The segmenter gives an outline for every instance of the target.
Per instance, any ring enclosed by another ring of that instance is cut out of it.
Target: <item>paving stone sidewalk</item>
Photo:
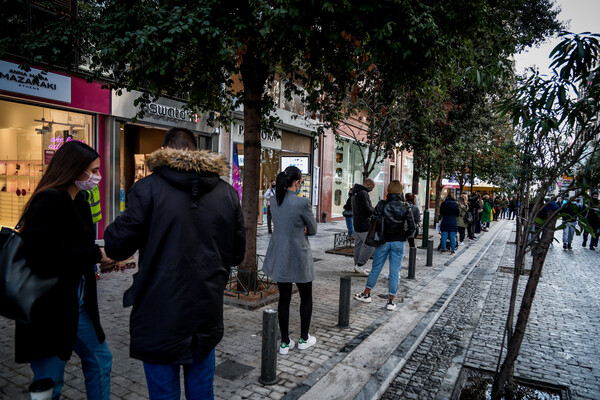
[[[340,277],[352,275],[352,292],[356,293],[364,288],[366,278],[353,273],[353,261],[351,257],[331,254],[324,252],[333,247],[333,234],[345,231],[345,222],[319,224],[319,233],[310,240],[316,262],[317,279],[313,286],[314,306],[311,333],[319,340],[314,347],[305,351],[293,350],[286,356],[279,356],[277,362],[279,380],[276,385],[264,386],[259,383],[262,339],[261,334],[262,312],[267,308],[276,308],[276,304],[266,306],[254,311],[250,311],[232,306],[225,306],[225,337],[217,348],[217,375],[215,379],[215,396],[219,399],[280,399],[311,398],[309,389],[322,377],[331,377],[332,370],[341,362],[348,363],[357,348],[364,348],[367,339],[379,329],[396,329],[394,324],[402,325],[403,310],[425,312],[412,303],[420,296],[439,296],[443,293],[429,293],[432,283],[442,279],[454,291],[458,290],[469,269],[468,261],[477,257],[483,242],[491,237],[493,230],[481,236],[478,243],[461,247],[455,256],[435,252],[434,267],[424,267],[426,252],[418,249],[416,280],[407,280],[407,259],[403,264],[399,294],[405,301],[393,312],[385,311],[385,300],[376,296],[387,294],[387,282],[382,276],[373,292],[375,302],[365,309],[364,304],[352,301],[349,329],[341,329],[337,326]],[[129,310],[122,307],[122,293],[131,284],[133,270],[103,274],[98,282],[100,310],[103,324],[114,359],[111,386],[111,399],[144,399],[148,396],[141,362],[129,358]],[[14,324],[10,321],[0,318],[0,399],[27,399],[26,388],[32,378],[28,365],[14,364],[13,343]],[[78,358],[74,356],[68,364],[65,376],[64,399],[84,399],[85,391]],[[295,340],[299,333],[299,297],[293,295],[290,319],[290,334]],[[264,254],[270,236],[261,228],[257,242],[258,252]],[[449,272],[448,266],[455,268],[460,279],[450,281],[442,275]],[[453,297],[448,294],[436,308]]]
[[[515,369],[515,377],[567,387],[572,399],[600,399],[600,303],[599,254],[581,246],[581,237],[576,237],[572,250],[563,251],[561,242],[556,242],[549,251],[538,288],[526,334]],[[403,369],[396,377],[383,397],[387,400],[408,399],[449,399],[462,366],[491,371],[495,370],[509,301],[512,274],[503,272],[500,267],[513,265],[515,246],[514,223],[511,228],[499,236],[497,242],[480,262]],[[527,277],[521,277],[519,299],[522,297]],[[562,232],[556,232],[556,239],[562,239]]]

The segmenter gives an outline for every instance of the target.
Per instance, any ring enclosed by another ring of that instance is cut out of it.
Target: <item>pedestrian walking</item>
[[[219,177],[228,175],[229,166],[224,157],[215,153],[197,150],[197,142],[193,132],[182,128],[173,128],[165,134],[162,148],[146,157],[147,166],[153,173],[135,183],[130,190],[126,210],[105,230],[105,243],[107,254],[116,259],[126,259],[139,250],[139,269],[130,288],[125,292],[123,302],[124,307],[133,306],[130,319],[130,356],[143,362],[150,399],[180,399],[180,371],[182,366],[186,398],[191,399],[212,399],[215,367],[215,347],[223,338],[223,293],[229,278],[231,266],[238,265],[243,261],[245,252],[245,229],[238,191]]]
[[[407,238],[410,247],[415,247],[415,239],[419,233],[419,228],[421,221],[420,211],[418,206],[416,204],[416,195],[409,193],[405,194],[405,200],[409,205],[411,209],[412,214],[415,225],[415,234]]]
[[[267,218],[268,233],[272,235],[272,217],[270,205],[272,196],[275,196],[275,181],[271,179],[270,186],[266,191],[264,196],[266,200]]]
[[[565,224],[565,228],[563,230],[563,249],[568,250],[566,249],[572,250],[572,243],[578,218],[579,208],[576,203],[567,200],[563,205],[563,223]]]
[[[354,270],[363,275],[368,276],[370,272],[363,267],[370,258],[374,251],[373,247],[367,245],[365,242],[368,231],[370,227],[370,222],[374,209],[370,200],[369,193],[375,186],[373,179],[368,178],[364,180],[362,185],[356,183],[352,189],[353,194],[351,203],[353,212],[355,241],[354,248]]]
[[[302,173],[296,166],[290,166],[276,176],[276,201],[272,203],[272,210],[275,229],[274,234],[270,239],[262,270],[274,281],[278,283],[279,293],[278,315],[281,338],[279,353],[283,355],[288,354],[289,350],[294,348],[295,342],[289,337],[289,310],[292,293],[292,284],[296,283],[300,296],[300,308],[301,332],[298,341],[298,349],[303,350],[313,346],[316,342],[316,338],[309,333],[313,305],[312,294],[312,282],[315,278],[314,266],[311,247],[307,236],[317,234],[317,223],[308,199],[297,196],[302,186]]]
[[[600,208],[600,203],[598,199],[598,192],[593,192],[591,196],[592,198],[589,204],[585,213],[587,219],[591,229],[595,233],[595,237],[592,235],[590,239],[590,245],[589,249],[594,251],[598,244],[598,238],[600,234],[600,216],[597,210]],[[586,248],[587,237],[588,239],[588,232],[584,230],[583,237],[583,241],[582,246]]]
[[[514,219],[517,213],[517,204],[515,199],[513,198],[515,197],[511,197],[508,204],[508,208],[509,212],[508,219]]]
[[[452,193],[449,193],[440,207],[440,214],[441,220],[440,224],[441,238],[440,246],[439,247],[441,252],[447,251],[447,240],[450,239],[450,246],[451,254],[455,254],[456,242],[456,234],[458,231],[458,218],[460,214],[460,208]]]
[[[95,232],[90,208],[81,191],[91,190],[101,181],[99,154],[86,144],[76,141],[71,141],[64,144],[57,150],[24,210],[22,236],[24,241],[27,264],[33,272],[42,276],[59,278],[56,286],[44,300],[30,324],[16,322],[15,343],[15,358],[17,363],[30,363],[34,381],[49,378],[54,382],[52,398],[59,399],[64,382],[65,367],[73,352],[80,357],[85,381],[86,397],[93,400],[108,400],[110,396],[110,378],[112,359],[100,321],[94,267],[98,262],[111,263],[103,248],[95,245]]]
[[[345,218],[346,226],[347,226],[348,236],[350,238],[354,236],[353,220],[352,203],[351,205],[352,193],[352,189],[350,188],[348,192],[348,198],[343,208],[344,209],[343,214]]]
[[[385,243],[375,248],[375,252],[372,267],[364,291],[355,295],[354,298],[359,301],[368,303],[372,301],[370,293],[375,286],[385,262],[389,258],[389,277],[388,298],[386,309],[392,312],[396,307],[394,300],[398,291],[401,267],[406,239],[414,235],[415,225],[410,204],[403,201],[402,193],[403,185],[397,180],[393,180],[388,186],[388,193],[386,199],[379,202],[374,211],[374,217],[383,217],[384,235]]]

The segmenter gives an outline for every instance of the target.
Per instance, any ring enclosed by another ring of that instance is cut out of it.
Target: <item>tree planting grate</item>
[[[253,367],[230,360],[227,360],[216,366],[215,373],[218,376],[231,381],[235,380],[245,375],[254,369]]]
[[[454,400],[490,399],[494,373],[490,371],[466,367],[463,367],[461,371],[451,399]],[[514,399],[541,400],[571,400],[570,390],[567,387],[541,381],[537,381],[515,377],[515,387]]]
[[[514,266],[499,266],[497,270],[498,272],[514,274]],[[522,273],[522,275],[529,274],[531,270],[529,269],[524,269]]]

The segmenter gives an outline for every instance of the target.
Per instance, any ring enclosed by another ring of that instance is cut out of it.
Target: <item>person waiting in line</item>
[[[469,224],[467,217],[468,209],[469,207],[467,203],[467,195],[459,195],[458,201],[460,213],[457,220],[458,224],[459,240],[459,245],[463,245],[465,238],[465,233],[466,229]]]
[[[406,203],[410,205],[411,211],[413,215],[413,219],[415,224],[415,234],[407,238],[410,247],[415,247],[415,239],[419,233],[419,227],[421,220],[420,212],[419,208],[416,204],[416,195],[409,193],[405,193],[405,199]]]
[[[373,263],[364,291],[353,296],[356,300],[367,303],[372,302],[371,291],[375,286],[385,262],[389,258],[389,277],[388,298],[386,309],[392,312],[396,307],[394,300],[398,292],[401,266],[407,238],[414,236],[416,227],[411,209],[411,205],[405,202],[402,195],[403,185],[397,180],[393,180],[388,186],[388,192],[386,200],[381,200],[375,208],[373,217],[383,217],[384,235],[385,243],[375,248]],[[405,230],[405,222],[408,228]]]
[[[352,193],[352,189],[350,188],[348,192],[348,198],[344,206],[343,205],[344,212],[343,210],[343,215],[345,218],[348,234],[348,238],[353,238],[354,234],[353,222],[352,203],[351,205]]]
[[[492,214],[492,208],[493,206],[489,198],[489,194],[484,194],[482,202],[481,223],[482,231],[486,232],[489,231]]]
[[[289,310],[291,299],[293,282],[298,287],[300,298],[300,336],[298,340],[298,349],[304,350],[316,344],[316,338],[309,334],[313,306],[312,291],[312,281],[316,278],[315,274],[311,247],[307,236],[317,234],[317,224],[308,199],[297,196],[302,186],[302,173],[296,166],[290,166],[276,176],[276,200],[272,204],[272,209],[274,228],[274,233],[269,242],[262,269],[272,280],[276,282],[279,289],[278,315],[281,338],[279,353],[285,355],[296,345],[289,335]]]
[[[593,192],[591,196],[592,198],[585,212],[586,217],[591,228],[595,235],[590,235],[590,245],[589,249],[594,251],[598,244],[598,237],[600,234],[600,214],[598,210],[600,207],[600,202],[598,199],[598,192]],[[582,246],[586,248],[586,244],[588,236],[588,232],[584,231],[583,235],[583,239]]]
[[[563,249],[567,250],[572,250],[572,243],[578,218],[578,215],[580,210],[576,202],[571,202],[568,197],[563,205],[563,215],[562,219],[565,226],[563,230]]]
[[[109,400],[112,359],[100,322],[94,266],[98,263],[109,263],[113,260],[108,258],[103,248],[95,245],[95,233],[90,208],[81,191],[90,190],[97,186],[101,178],[99,154],[86,144],[76,141],[71,141],[62,145],[55,154],[25,208],[22,235],[24,241],[27,264],[35,272],[45,276],[58,278],[57,288],[48,295],[30,324],[16,323],[15,342],[15,358],[18,363],[30,363],[34,380],[49,378],[54,382],[52,398],[59,399],[64,382],[65,367],[73,352],[80,356],[85,382],[87,400]]]
[[[210,399],[214,397],[213,383],[215,371],[215,348],[224,335],[223,312],[223,293],[229,278],[231,267],[239,265],[244,259],[246,238],[240,198],[235,188],[219,177],[228,175],[229,165],[223,156],[204,150],[198,150],[196,136],[189,129],[173,128],[165,133],[162,148],[149,155],[146,162],[151,174],[136,182],[130,189],[126,211],[106,228],[104,237],[107,254],[118,259],[126,259],[139,250],[139,266],[131,287],[124,293],[123,302],[124,307],[133,306],[130,319],[130,357],[142,360],[150,399],[179,399],[181,392],[181,371],[187,399]]]
[[[375,187],[375,183],[373,179],[368,178],[364,180],[362,185],[356,183],[352,189],[353,194],[351,203],[353,212],[355,241],[354,248],[354,268],[355,272],[368,276],[370,272],[363,267],[368,261],[373,253],[374,248],[365,243],[366,237],[370,227],[370,221],[374,210],[368,193]]]
[[[272,196],[275,196],[275,181],[271,179],[270,186],[267,190],[264,196],[266,200],[267,218],[268,233],[272,235],[272,217],[270,205]]]
[[[441,252],[447,251],[447,240],[450,239],[450,248],[451,254],[455,254],[456,242],[456,234],[458,231],[458,221],[457,219],[460,214],[459,206],[455,199],[453,194],[449,193],[440,207],[440,216],[441,220],[440,224],[441,240],[439,248]]]

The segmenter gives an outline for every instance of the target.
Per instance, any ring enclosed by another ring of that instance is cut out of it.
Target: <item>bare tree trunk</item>
[[[413,169],[412,188],[412,192],[414,195],[418,195],[419,191],[420,170],[417,168],[415,168],[416,163],[413,162]],[[417,159],[418,156],[415,152],[413,160]]]
[[[261,146],[260,134],[261,130],[262,100],[263,90],[267,77],[267,68],[256,60],[252,55],[253,46],[249,43],[249,48],[244,58],[244,64],[241,69],[242,80],[244,85],[244,167],[242,208],[246,229],[246,246],[245,259],[239,269],[248,271],[248,279],[244,281],[243,276],[238,276],[247,287],[251,289],[255,287],[255,273],[257,269],[256,254],[256,242],[258,219],[258,209],[260,176]]]
[[[442,179],[444,170],[444,166],[442,162],[439,168],[438,174],[438,178],[436,181],[436,197],[435,204],[434,219],[434,223],[437,223],[439,219],[439,210],[441,202],[442,183]]]
[[[504,396],[512,397],[512,389],[513,369],[523,341],[531,309],[549,246],[554,237],[555,226],[558,216],[558,212],[550,217],[542,232],[539,242],[533,251],[533,258],[531,272],[526,286],[513,335],[508,341],[506,356],[502,365],[494,380],[492,391],[492,400],[500,400]]]

